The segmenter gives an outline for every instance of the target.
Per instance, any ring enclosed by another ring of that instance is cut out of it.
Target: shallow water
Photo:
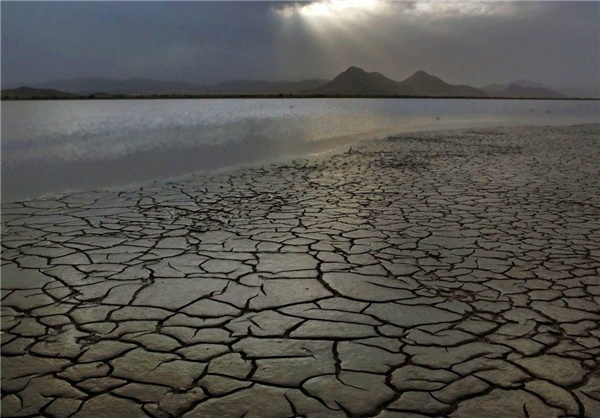
[[[198,100],[46,101],[2,102],[2,202],[72,189],[115,187],[164,179],[196,171],[206,171],[220,168],[327,151],[360,139],[410,131],[504,125],[559,125],[598,122],[600,113],[600,101],[550,101],[403,99],[202,99]]]

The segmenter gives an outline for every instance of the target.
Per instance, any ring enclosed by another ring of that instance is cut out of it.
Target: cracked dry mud
[[[386,417],[600,417],[600,126],[570,127],[505,128],[413,134],[362,143],[351,151],[320,160],[303,160],[155,185],[131,192],[81,192],[2,205],[2,416],[60,417]]]

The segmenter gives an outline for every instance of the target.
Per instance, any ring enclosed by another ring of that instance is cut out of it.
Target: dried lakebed
[[[599,417],[600,408],[600,126],[584,125],[568,127],[504,128],[412,134],[361,143],[351,151],[320,160],[303,160],[162,184],[128,192],[74,193],[2,205],[2,416],[87,417],[410,417],[433,416],[470,417]]]

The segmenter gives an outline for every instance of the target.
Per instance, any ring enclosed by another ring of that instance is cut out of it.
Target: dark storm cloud
[[[270,45],[274,36],[271,7],[268,3],[223,2],[20,2],[2,4],[2,50],[3,82],[38,80],[88,75],[114,77],[148,77],[197,81],[212,81],[245,75],[255,77],[263,75],[264,64],[269,58]]]
[[[2,84],[84,76],[137,77],[186,80],[201,83],[238,78],[273,79],[331,78],[350,64],[381,72],[395,79],[402,79],[418,69],[424,69],[451,82],[479,85],[525,78],[560,86],[597,86],[600,69],[600,2],[500,2],[486,3],[410,2],[378,3],[377,7],[362,7],[370,3],[351,0],[335,7],[307,10],[309,3],[255,2],[2,2]]]

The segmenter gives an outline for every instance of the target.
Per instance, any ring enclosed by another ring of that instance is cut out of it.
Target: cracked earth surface
[[[85,417],[388,417],[600,417],[600,125],[571,127],[506,128],[412,134],[361,143],[350,151],[320,160],[302,160],[161,184],[129,192],[80,192],[2,205],[2,416]]]

